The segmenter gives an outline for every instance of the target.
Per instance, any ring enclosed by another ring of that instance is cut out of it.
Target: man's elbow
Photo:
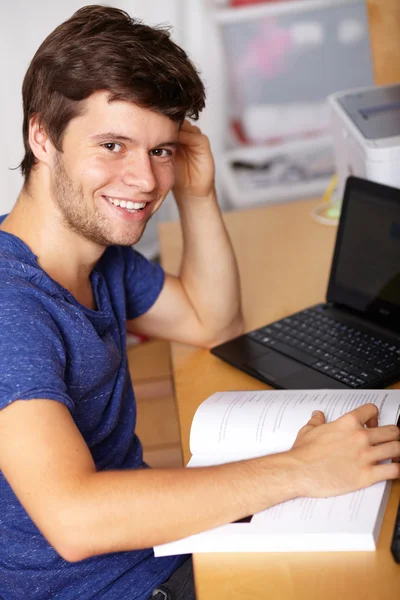
[[[74,545],[62,544],[54,548],[56,551],[66,562],[73,563],[79,562],[90,557],[91,556],[88,552],[84,552],[83,549],[79,548]]]
[[[47,536],[48,541],[59,556],[67,562],[74,563],[81,561],[88,558],[94,554],[89,551],[86,543],[79,534],[75,535],[70,532],[59,530],[56,535]]]
[[[73,563],[81,561],[95,555],[96,553],[94,543],[95,538],[93,528],[89,523],[90,519],[86,518],[76,506],[72,506],[72,501],[67,509],[62,510],[59,505],[41,529],[43,534],[49,543],[61,558],[68,562]]]
[[[209,349],[215,346],[223,343],[227,341],[235,338],[243,334],[245,329],[243,315],[240,313],[227,327],[214,333],[214,334],[209,341],[208,339],[205,345]]]

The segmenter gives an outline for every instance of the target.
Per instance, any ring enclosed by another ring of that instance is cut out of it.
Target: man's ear
[[[41,123],[38,114],[31,117],[29,124],[29,143],[32,151],[37,161],[49,165],[52,161],[55,149],[46,131]]]

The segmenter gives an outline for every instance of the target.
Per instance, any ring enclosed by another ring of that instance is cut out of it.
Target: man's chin
[[[136,233],[127,233],[123,235],[116,235],[114,239],[108,240],[108,246],[132,246],[138,243],[141,239],[145,231],[145,227],[139,231],[134,232]]]

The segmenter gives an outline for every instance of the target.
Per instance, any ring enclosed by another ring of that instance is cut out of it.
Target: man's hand
[[[400,464],[393,462],[381,464],[381,461],[400,458],[400,429],[394,425],[377,427],[378,408],[372,404],[366,404],[342,416],[335,421],[326,424],[324,414],[315,410],[310,420],[299,432],[290,454],[299,464],[300,496],[324,497],[342,494],[372,485],[379,481],[400,478]]]
[[[189,121],[185,121],[180,129],[178,139],[179,146],[175,156],[175,165],[176,169],[175,182],[173,191],[177,201],[190,197],[204,198],[209,196],[214,190],[214,181],[215,171],[213,159],[208,138],[203,134],[199,128],[193,125]]]

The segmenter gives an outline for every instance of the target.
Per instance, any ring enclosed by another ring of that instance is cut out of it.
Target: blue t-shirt
[[[98,310],[94,311],[83,306],[64,288],[52,279],[38,264],[36,257],[20,239],[0,230],[0,410],[17,399],[26,400],[44,398],[62,403],[67,407],[90,450],[98,470],[123,469],[137,469],[143,466],[141,444],[134,432],[136,420],[136,406],[128,369],[126,350],[126,320],[140,316],[153,305],[163,286],[164,274],[161,268],[150,263],[132,248],[108,247],[90,276]],[[0,597],[4,600],[98,600],[146,600],[155,586],[165,580],[182,563],[182,557],[155,558],[152,549],[101,555],[75,563],[65,562],[49,544],[29,517],[0,471]]]

